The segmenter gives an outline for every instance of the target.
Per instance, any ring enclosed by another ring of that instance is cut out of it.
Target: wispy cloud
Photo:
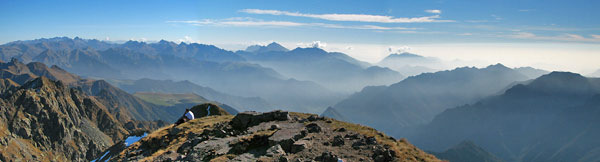
[[[308,14],[304,13],[273,10],[251,9],[244,9],[239,11],[242,12],[252,14],[282,15],[288,16],[301,17],[305,17],[319,19],[334,21],[347,21],[366,22],[389,23],[415,23],[438,22],[455,22],[452,20],[439,20],[440,16],[439,15],[427,16],[423,17],[403,18],[397,18],[390,16],[377,15],[357,14]]]
[[[440,14],[443,12],[441,10],[433,9],[431,10],[425,10],[425,12],[429,13]]]
[[[559,41],[580,42],[600,42],[600,35],[591,35],[587,37],[581,35],[573,34],[564,34],[552,36],[543,36],[528,32],[519,32],[513,34],[502,36],[503,37],[515,38],[520,39],[544,40],[555,41]]]
[[[247,18],[230,18],[226,19],[216,20],[209,19],[197,20],[175,21],[167,21],[167,23],[180,23],[199,26],[205,26],[209,25],[218,26],[240,26],[275,27],[301,27],[299,26],[314,27],[333,28],[340,29],[350,29],[373,30],[383,30],[381,31],[390,30],[419,30],[420,28],[391,27],[372,25],[341,25],[337,24],[317,23],[305,23],[286,21],[265,21],[257,19]]]

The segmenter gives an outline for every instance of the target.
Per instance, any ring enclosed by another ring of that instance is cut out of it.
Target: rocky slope
[[[102,105],[94,97],[90,97],[78,90],[68,87],[61,82],[53,81],[45,77],[41,77],[28,82],[21,86],[11,88],[0,95],[0,138],[0,161],[85,161],[89,160],[124,137],[129,133],[117,119]]]
[[[409,143],[405,139],[397,140],[371,128],[310,114],[296,113],[290,113],[283,111],[276,111],[264,113],[248,112],[239,113],[235,116],[227,115],[217,115],[215,110],[207,117],[202,117],[177,126],[168,126],[154,132],[134,143],[124,150],[113,154],[110,161],[243,161],[334,161],[342,160],[347,161],[440,161],[433,156],[422,151]],[[198,115],[205,115],[198,111]]]

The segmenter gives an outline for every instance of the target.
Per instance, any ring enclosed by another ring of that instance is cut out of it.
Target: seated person
[[[194,119],[194,115],[190,109],[186,109],[186,110],[183,116],[176,121],[175,124],[176,126],[183,123]]]

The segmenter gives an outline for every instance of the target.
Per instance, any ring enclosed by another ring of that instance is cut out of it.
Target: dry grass
[[[160,148],[149,156],[139,161],[152,161],[158,156],[168,151],[175,151],[184,143],[188,140],[187,134],[193,133],[197,134],[201,134],[206,128],[209,128],[218,123],[230,121],[234,117],[230,115],[223,115],[221,116],[213,116],[205,117],[201,119],[196,119],[179,125],[175,127],[171,125],[161,128],[157,130],[143,138],[139,141],[132,144],[127,150],[135,150],[140,149],[142,143],[147,143],[152,140],[158,139],[162,142],[167,142],[167,148]],[[174,128],[181,130],[181,131],[174,135],[169,134],[170,129]],[[127,156],[123,154],[128,151],[124,151],[118,156],[125,157]]]

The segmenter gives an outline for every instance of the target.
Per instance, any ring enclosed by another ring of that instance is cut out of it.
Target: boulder
[[[308,124],[306,127],[306,128],[308,131],[308,133],[317,133],[321,132],[321,127],[316,123],[310,123],[312,124]]]
[[[230,125],[235,129],[241,130],[242,129],[246,129],[249,127],[257,125],[264,122],[275,121],[281,121],[290,120],[289,112],[285,111],[277,110],[273,111],[264,113],[253,112],[253,111],[249,112],[245,112],[239,113],[231,120]]]

